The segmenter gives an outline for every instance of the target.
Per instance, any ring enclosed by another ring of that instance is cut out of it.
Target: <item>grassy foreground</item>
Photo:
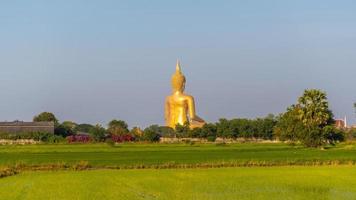
[[[178,164],[188,164],[193,165],[203,163],[213,163],[226,162],[237,163],[237,166],[244,166],[244,163],[261,163],[267,165],[305,165],[306,163],[331,162],[349,164],[349,162],[356,163],[356,145],[352,144],[350,145],[342,144],[324,150],[320,149],[310,149],[299,146],[290,146],[286,144],[258,144],[250,143],[248,144],[229,144],[225,145],[207,144],[196,144],[192,145],[186,144],[124,144],[112,147],[106,144],[71,145],[62,144],[58,145],[37,145],[15,146],[0,146],[0,166],[12,166],[17,164],[30,165],[42,165],[52,163],[63,163],[72,164],[81,161],[87,161],[92,167],[120,167],[140,165],[146,166],[155,165],[160,165],[168,163]]]
[[[356,144],[342,144],[325,149],[312,149],[284,144],[245,143],[245,144],[148,144],[123,144],[116,146],[111,146],[104,144],[66,145],[67,144],[48,145],[0,146],[0,167],[11,166],[0,181],[0,200],[17,199],[107,199],[165,199],[169,200],[180,199],[196,199],[200,200],[221,199],[356,199]],[[80,160],[89,163],[90,167],[84,171],[66,170],[61,169],[72,169]],[[65,163],[66,168],[40,168],[55,163]],[[133,169],[114,170],[109,168],[136,168],[144,165],[145,170]],[[219,165],[226,162],[235,163],[234,168],[225,168],[231,165]],[[171,167],[176,169],[161,169],[171,162]],[[235,167],[237,166],[271,166],[269,167]],[[26,166],[41,166],[38,168],[26,168]],[[219,167],[211,169],[204,169],[208,166]],[[190,167],[197,169],[177,169]],[[247,163],[256,163],[251,165],[243,165]],[[31,171],[35,169],[40,169],[43,171]],[[327,165],[325,166],[310,166],[312,165]],[[10,176],[5,177],[8,172]]]
[[[187,199],[207,200],[212,199],[216,200],[221,199],[279,199],[283,200],[294,199],[324,199],[356,199],[356,168],[349,166],[321,166],[317,167],[262,167],[240,168],[200,169],[179,169],[157,170],[152,169],[140,170],[95,170],[87,171],[25,172],[18,175],[0,179],[0,199],[43,199],[47,200],[56,199],[123,199],[127,200],[134,199],[160,199],[164,200]]]

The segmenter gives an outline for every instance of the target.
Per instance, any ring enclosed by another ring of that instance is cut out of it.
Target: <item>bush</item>
[[[25,132],[23,133],[0,133],[0,139],[16,140],[23,139],[32,139],[38,141],[53,143],[57,143],[58,142],[63,141],[63,137],[55,135],[51,133],[43,132]]]
[[[41,141],[49,143],[57,143],[64,142],[65,140],[62,136],[54,135],[53,134],[49,135],[46,139],[45,137],[45,140],[41,140]]]
[[[217,128],[215,124],[205,124],[202,128],[201,133],[206,137],[208,141],[213,142],[216,140],[217,136]]]
[[[4,168],[0,168],[0,178],[2,178],[15,175],[18,174],[18,171],[13,168],[6,167]]]
[[[325,142],[324,137],[323,130],[318,127],[314,127],[313,129],[309,130],[305,129],[302,133],[302,134],[299,139],[302,144],[307,147],[317,147],[321,146],[326,143]]]
[[[323,128],[323,131],[324,137],[329,144],[335,144],[336,142],[340,142],[345,140],[346,134],[343,130],[338,129],[333,126],[327,126]]]
[[[79,134],[78,135],[74,135],[66,137],[68,143],[87,143],[91,142],[91,137],[87,135]]]
[[[75,122],[69,121],[64,121],[63,123],[56,126],[55,131],[55,135],[59,135],[63,137],[65,137],[76,134],[76,133],[78,130],[78,126]],[[84,130],[83,132],[85,132]]]
[[[167,137],[172,138],[176,136],[176,132],[173,128],[165,126],[161,126],[160,128],[159,126],[159,132],[162,137]]]
[[[193,141],[189,139],[183,139],[185,140],[181,140],[186,144],[188,144],[192,146],[195,145],[195,141]]]
[[[92,128],[91,128],[89,132],[91,136],[94,140],[95,141],[100,142],[105,141],[106,136],[106,132],[105,128],[104,128],[100,125],[98,124],[96,125]]]
[[[77,163],[73,165],[72,164],[72,169],[78,171],[86,170],[90,168],[91,167],[88,162],[89,161],[81,161]]]
[[[352,140],[354,140],[356,137],[356,128],[353,128],[348,131],[347,132],[347,139]]]
[[[73,134],[72,132],[62,125],[58,125],[55,129],[54,131],[55,135],[59,135],[60,136],[65,137],[69,136]]]
[[[176,137],[181,138],[185,138],[190,136],[190,126],[188,122],[187,122],[183,125],[177,124],[175,127],[175,129]]]
[[[207,139],[207,141],[211,142],[215,142],[216,140],[216,136],[210,135],[212,136],[208,136]]]
[[[194,138],[198,138],[202,135],[201,134],[202,129],[200,128],[193,128],[190,132],[190,137]]]
[[[352,130],[350,131],[353,137],[356,138],[356,128],[352,128],[354,129],[350,129]]]
[[[116,143],[129,142],[131,142],[135,140],[135,139],[132,135],[128,134],[120,135],[113,135],[115,134],[111,135],[111,140]]]
[[[151,142],[159,142],[160,140],[160,136],[161,138],[160,134],[150,127],[146,128],[144,131],[143,140]]]
[[[107,138],[106,141],[107,145],[111,146],[111,147],[115,146],[115,142],[110,138]]]

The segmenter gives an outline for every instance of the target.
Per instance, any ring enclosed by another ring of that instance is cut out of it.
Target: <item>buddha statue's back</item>
[[[184,75],[182,74],[179,62],[177,60],[176,71],[172,78],[172,87],[173,91],[172,95],[168,96],[165,103],[165,115],[166,125],[170,127],[175,128],[177,124],[183,125],[188,122],[191,128],[200,127],[204,125],[205,121],[196,115],[194,98],[191,96],[184,93],[186,80]]]

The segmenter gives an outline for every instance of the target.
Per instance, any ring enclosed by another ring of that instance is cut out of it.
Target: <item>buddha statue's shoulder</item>
[[[188,94],[184,94],[184,96],[182,96],[188,100],[194,100],[194,97]]]
[[[176,101],[176,99],[175,95],[171,95],[166,97],[166,101],[167,103],[171,103]]]
[[[169,95],[171,96],[166,96],[166,101],[168,101],[174,99],[174,95]]]

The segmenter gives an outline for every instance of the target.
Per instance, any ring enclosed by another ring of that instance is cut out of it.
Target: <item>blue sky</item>
[[[294,103],[306,88],[318,88],[327,92],[331,107],[336,117],[348,116],[352,123],[356,122],[352,105],[356,98],[356,1],[300,0],[296,1],[276,0],[265,1],[249,0],[190,1],[186,0],[174,1],[153,0],[101,1],[40,1],[0,0],[0,87],[1,93],[0,120],[31,120],[34,115],[42,111],[53,111],[60,120],[71,120],[81,123],[105,123],[114,118],[124,119],[132,126],[138,125],[143,127],[152,124],[163,124],[163,108],[164,97],[170,94],[170,77],[174,70],[176,59],[180,58],[183,71],[187,78],[187,92],[196,97],[198,115],[213,123],[220,118],[246,117],[251,118],[264,116],[270,113],[278,114]]]

